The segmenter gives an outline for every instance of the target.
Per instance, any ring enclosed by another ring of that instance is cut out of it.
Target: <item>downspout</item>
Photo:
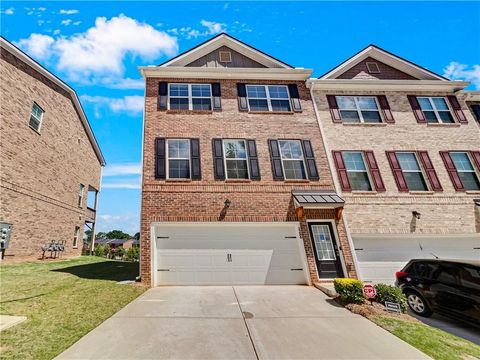
[[[333,173],[333,169],[335,169],[333,158],[327,141],[327,137],[324,130],[322,123],[320,119],[319,113],[313,92],[315,83],[307,81],[310,86],[310,94],[313,104],[314,110],[320,130],[331,173],[335,188],[336,192],[340,195],[343,195],[338,179]],[[360,278],[358,262],[353,242],[348,225],[347,217],[344,211],[342,217],[349,245],[351,250],[352,258],[358,278]]]
[[[96,229],[97,215],[98,199],[101,188],[102,181],[103,177],[103,166],[101,166],[100,180],[99,184],[99,188],[96,193],[95,197],[95,201],[94,205],[95,209],[95,222],[94,222],[91,230],[92,232],[92,240],[90,252],[90,256],[94,254],[95,246],[96,232],[95,234]]]

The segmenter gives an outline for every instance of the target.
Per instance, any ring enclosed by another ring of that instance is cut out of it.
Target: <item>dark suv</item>
[[[411,260],[402,270],[396,273],[396,286],[400,287],[407,297],[409,308],[418,315],[429,317],[434,311],[436,311],[480,326],[480,261],[456,260]]]

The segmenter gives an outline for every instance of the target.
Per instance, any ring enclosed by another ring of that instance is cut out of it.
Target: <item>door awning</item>
[[[345,201],[332,190],[293,190],[292,193],[296,207],[313,208],[339,208],[344,206]]]

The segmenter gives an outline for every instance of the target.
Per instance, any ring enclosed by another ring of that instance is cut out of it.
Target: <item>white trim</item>
[[[342,109],[339,105],[338,109],[340,114],[341,120],[344,123],[357,123],[353,121],[344,120],[342,117],[341,111],[356,111],[358,115],[359,119],[359,123],[365,123],[369,124],[374,123],[385,123],[384,119],[382,115],[381,107],[379,105],[377,96],[364,95],[360,96],[350,95],[335,95],[338,104],[338,99],[343,97],[344,98],[353,98],[355,105],[355,109]],[[376,106],[376,110],[370,109],[361,109],[358,98],[373,98]],[[368,111],[372,112],[376,111],[378,114],[381,122],[377,122],[365,121],[363,116],[362,111]]]
[[[455,119],[452,113],[452,109],[450,107],[449,102],[445,97],[439,96],[418,96],[417,99],[420,109],[423,113],[426,120],[426,115],[425,112],[428,111],[432,111],[435,113],[436,119],[436,123],[444,123],[448,124],[452,123],[456,123]],[[433,99],[442,99],[447,107],[448,110],[438,110],[434,102],[433,103]],[[452,119],[452,122],[447,122],[442,120],[440,116],[439,112],[446,112],[448,111],[449,112]],[[421,106],[420,101],[418,101],[418,99],[428,99],[429,102],[432,108],[433,109],[423,109]],[[428,119],[427,121],[428,124]]]
[[[369,184],[371,190],[354,190],[352,186],[351,185],[352,191],[363,191],[374,192],[374,186],[371,178],[370,169],[365,159],[365,155],[364,151],[358,150],[359,151],[352,150],[348,150],[346,151],[341,151],[341,155],[344,163],[345,163],[345,169],[347,173],[347,178],[348,176],[348,172],[359,172],[366,173]],[[359,153],[361,156],[365,170],[348,170],[346,164],[346,162],[344,156],[347,153]],[[350,183],[350,178],[349,181]]]
[[[279,151],[281,160],[283,173],[285,181],[286,180],[308,180],[308,174],[306,166],[302,143],[301,140],[293,139],[279,139],[278,142]],[[300,160],[303,164],[303,168],[305,172],[305,177],[300,179],[298,178],[287,178],[285,172],[284,161],[298,161]],[[300,159],[284,159],[282,153],[280,142],[291,142],[291,141],[299,143],[301,152],[302,155]]]
[[[251,110],[249,101],[250,99],[255,100],[266,100],[267,102],[268,111],[272,112],[273,111],[284,112],[288,113],[288,112],[292,111],[291,106],[291,99],[288,87],[287,85],[275,84],[267,84],[269,85],[261,84],[246,84],[247,103],[249,111],[257,111],[259,110]],[[273,110],[272,107],[271,103],[272,99],[270,95],[270,89],[269,89],[271,86],[282,87],[286,88],[287,94],[287,98],[273,98],[273,100],[279,100],[288,101],[289,110]],[[263,87],[265,90],[266,97],[264,98],[250,98],[248,95],[248,87],[255,87],[253,86],[259,87]]]
[[[222,34],[214,38],[197,47],[192,49],[177,57],[172,59],[161,65],[161,67],[178,66],[184,66],[214,51],[223,46],[225,46],[267,67],[277,67],[290,69],[289,66],[245,44],[240,42],[233,38],[224,34]]]
[[[254,80],[263,80],[304,81],[308,79],[312,72],[312,69],[296,69],[274,68],[209,68],[187,67],[168,67],[146,66],[140,66],[138,69],[144,78],[154,77],[177,78],[215,79]]]
[[[30,113],[30,117],[28,123],[29,123],[29,127],[33,129],[35,131],[39,133],[40,133],[41,128],[42,126],[44,114],[45,112],[41,106],[35,101],[33,101],[32,108]],[[38,121],[38,127],[37,129],[31,126],[30,121],[33,116],[34,118],[34,119]],[[39,108],[41,112],[40,118],[34,115],[33,110],[33,109],[35,106]]]
[[[406,179],[405,181],[408,191],[431,191],[429,181],[428,183],[428,178],[425,173],[425,169],[424,169],[422,164],[419,160],[418,155],[416,151],[395,151],[395,155],[397,158],[398,163],[403,174],[404,173],[420,173],[423,179],[426,189],[424,190],[414,190],[408,189],[408,185]],[[419,170],[405,170],[403,169],[399,159],[398,158],[398,154],[413,154],[414,157],[416,161],[419,168]]]
[[[477,170],[475,165],[470,153],[467,151],[449,151],[449,154],[456,153],[465,154],[470,163],[470,165],[472,168],[472,170],[459,170],[456,165],[452,157],[452,161],[457,172],[458,173],[473,173],[476,177],[478,182],[480,183],[480,177],[479,173],[480,169],[478,170]],[[465,189],[465,191],[478,191],[478,189],[474,190],[467,190]],[[465,188],[462,181],[461,179],[459,180],[462,182],[462,186]]]
[[[427,92],[442,91],[453,93],[463,89],[468,86],[471,82],[459,81],[418,80],[377,80],[333,79],[309,79],[305,82],[308,88],[315,86],[315,89],[322,90],[352,90],[383,91],[411,91],[416,93]]]
[[[241,141],[244,143],[245,149],[245,158],[229,158],[229,160],[241,160],[241,161],[245,160],[246,162],[247,174],[248,178],[230,178],[230,180],[249,180],[250,178],[249,159],[248,154],[247,143],[245,139],[222,139],[222,144],[223,158],[225,170],[225,179],[228,180],[227,157],[226,158],[225,146],[224,148],[225,141]]]
[[[329,79],[337,77],[367,58],[370,57],[416,78],[426,80],[438,80],[447,82],[448,80],[432,72],[422,68],[414,64],[400,58],[392,54],[386,52],[375,46],[371,45],[356,55],[352,57],[326,74],[321,77],[321,79]]]
[[[174,180],[179,179],[191,179],[191,143],[190,139],[184,138],[167,138],[166,141],[165,155],[166,163],[166,179],[170,179]],[[169,175],[169,161],[171,160],[188,160],[189,162],[189,177],[185,178],[179,178],[175,177],[171,178]],[[170,141],[186,141],[188,144],[188,151],[189,157],[187,158],[170,158],[169,155],[168,145]]]
[[[219,62],[224,63],[230,63],[232,62],[232,58],[231,51],[219,51]],[[225,60],[225,56],[226,56],[228,60]],[[222,59],[222,55],[224,59],[223,61]]]
[[[210,110],[214,109],[213,108],[213,104],[212,87],[210,83],[167,83],[167,109],[171,111],[170,102],[170,98],[188,98],[188,111],[197,110],[201,109],[193,109],[193,99],[210,99]],[[187,86],[188,96],[170,96],[170,85],[186,85]],[[209,86],[210,90],[210,97],[204,96],[193,96],[192,91],[192,85],[198,85]],[[176,108],[172,110],[177,110]],[[186,108],[182,110],[187,110]],[[181,110],[183,109],[178,109]]]
[[[72,248],[77,249],[78,247],[78,242],[80,235],[80,226],[75,226],[74,229],[74,235],[73,239]],[[83,241],[83,236],[82,239]]]
[[[86,186],[84,184],[80,183],[78,196],[77,201],[78,201],[77,204],[79,208],[83,208],[83,204],[85,188]]]
[[[366,62],[366,66],[369,73],[374,74],[382,73],[381,72],[377,62]]]
[[[13,55],[31,67],[36,71],[43,75],[70,94],[72,98],[72,101],[79,115],[81,121],[86,131],[88,137],[96,154],[101,166],[105,166],[106,163],[86,116],[84,112],[79,99],[74,89],[73,89],[61,80],[40,65],[16,47],[0,36],[0,46],[5,49]]]

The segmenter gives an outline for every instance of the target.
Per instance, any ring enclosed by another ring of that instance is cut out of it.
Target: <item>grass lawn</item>
[[[1,359],[52,359],[79,339],[145,291],[146,287],[135,285],[118,285],[116,281],[127,280],[134,280],[138,273],[138,263],[117,262],[95,257],[82,257],[58,262],[41,262],[5,265],[0,265],[0,313],[6,315],[27,315],[28,321],[2,332],[0,336]]]
[[[423,324],[402,319],[395,318],[388,316],[377,315],[369,317],[373,322],[389,331],[398,337],[420,350],[434,359],[441,360],[453,360],[457,359],[461,360],[480,359],[480,346],[473,343],[440,330]]]

